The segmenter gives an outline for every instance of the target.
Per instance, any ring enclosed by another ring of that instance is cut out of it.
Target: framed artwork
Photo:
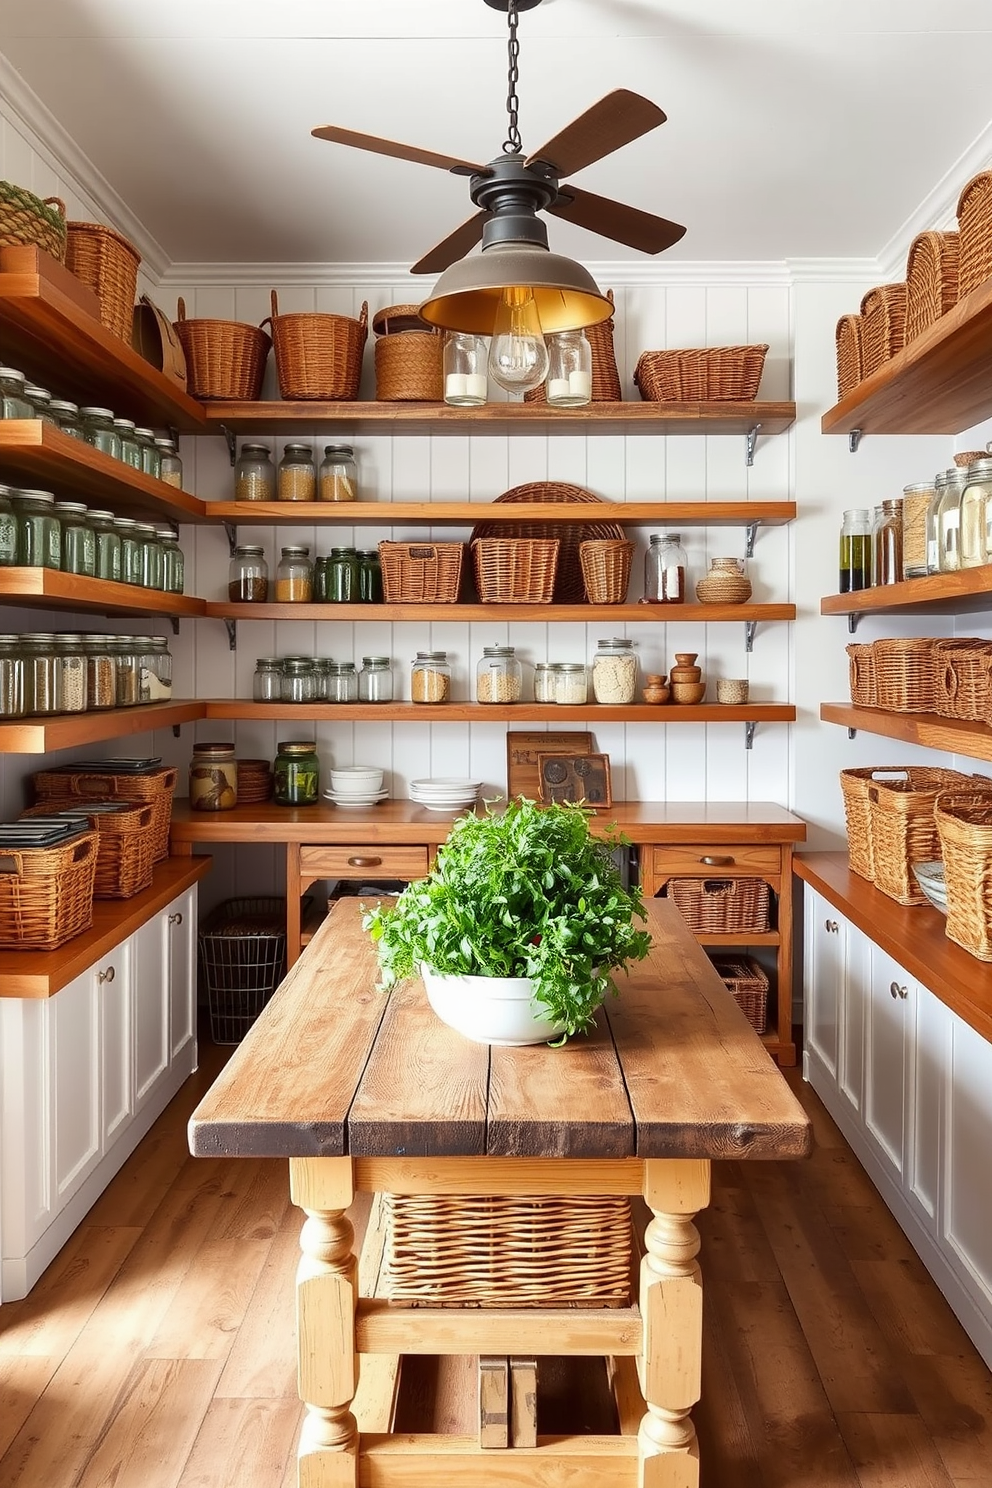
[[[569,732],[507,731],[507,796],[511,799],[521,795],[536,801],[541,799],[538,761],[541,754],[566,754],[574,756],[591,754],[595,747],[592,732]]]
[[[540,801],[545,804],[553,802],[582,802],[594,808],[607,807],[612,804],[609,756],[601,753],[579,754],[553,754],[541,753],[538,760]]]

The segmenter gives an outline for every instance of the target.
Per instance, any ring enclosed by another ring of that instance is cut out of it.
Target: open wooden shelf
[[[989,348],[992,343],[992,279],[964,296],[954,307],[822,416],[821,426],[823,433],[902,434],[954,434],[984,420],[992,411],[992,382],[989,375]]]
[[[509,623],[516,621],[540,621],[556,623],[624,621],[637,622],[755,622],[793,620],[797,609],[792,604],[645,604],[639,603],[608,605],[578,604],[528,604],[516,605],[485,603],[427,604],[381,603],[377,604],[301,603],[263,604],[206,601],[205,612],[208,617],[244,621],[301,620],[314,621],[437,621],[453,623],[494,620]]]
[[[209,700],[201,705],[208,720],[330,721],[437,722],[585,722],[595,726],[596,721],[664,724],[746,722],[793,722],[797,713],[793,705],[762,703],[736,705],[704,704],[694,705],[610,705],[593,703],[572,706],[523,703],[501,705],[458,702],[443,704],[388,703],[310,704],[256,703],[250,700]]]
[[[48,718],[40,717],[0,723],[0,753],[39,754],[142,733],[199,719],[205,716],[205,704],[197,699],[139,705],[127,708],[102,710]]]
[[[977,759],[992,761],[992,728],[983,723],[952,719],[929,713],[899,713],[883,709],[857,706],[847,703],[823,703],[820,708],[821,720],[877,735],[889,737],[926,747],[964,755]]]
[[[0,567],[0,604],[13,604],[34,607],[115,615],[187,617],[202,616],[206,610],[205,602],[192,596],[180,595],[38,567]]]
[[[910,613],[918,610],[925,613],[978,613],[992,608],[992,564],[951,573],[936,574],[888,585],[882,585],[848,593],[830,595],[821,599],[820,612],[824,615],[867,615],[877,613]]]
[[[392,501],[323,502],[205,502],[206,520],[252,525],[414,525],[471,527],[482,521],[496,524],[535,521],[576,525],[607,521],[621,525],[655,525],[673,527],[783,525],[795,519],[798,509],[795,502],[750,501],[736,502],[605,502],[600,505],[559,502],[533,503]]]

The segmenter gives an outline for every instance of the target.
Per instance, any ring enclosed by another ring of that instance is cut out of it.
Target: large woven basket
[[[579,543],[580,562],[586,598],[591,605],[622,604],[626,599],[635,545],[631,540],[591,539]]]
[[[983,172],[971,179],[963,189],[956,207],[960,235],[959,296],[964,296],[992,277],[992,172]]]
[[[763,933],[769,929],[770,893],[768,884],[760,878],[673,878],[668,881],[666,894],[675,904],[693,933],[723,933],[746,932]]]
[[[873,641],[873,661],[876,677],[878,707],[900,712],[931,712],[934,706],[933,638],[889,638]]]
[[[989,715],[990,701],[990,670],[992,666],[992,642],[972,637],[935,640],[932,655],[934,679],[934,710],[942,716],[971,721],[986,721]]]
[[[358,395],[368,324],[368,304],[363,301],[359,319],[325,312],[299,312],[279,314],[276,291],[271,291],[271,327],[280,392],[284,400],[354,401]]]
[[[268,335],[262,327],[243,322],[208,318],[187,319],[184,298],[178,297],[178,319],[174,324],[185,357],[189,393],[198,400],[257,401],[260,396],[266,361],[271,343]]]
[[[907,261],[907,301],[906,342],[911,341],[943,316],[957,301],[958,293],[960,238],[957,232],[925,231],[916,236],[910,248]]]
[[[934,795],[941,789],[962,779],[956,772],[932,767],[873,766],[849,768],[841,771],[840,776],[847,832],[849,865],[852,872],[873,883],[876,875],[873,823],[869,790],[879,782],[887,779],[899,782],[918,795],[930,790]],[[906,809],[912,804],[907,794]]]
[[[590,347],[592,372],[591,383],[591,403],[622,401],[622,393],[614,346],[614,320],[612,316],[583,330]],[[542,383],[538,387],[525,391],[524,402],[547,402],[546,384]],[[606,293],[612,305],[614,299],[613,292],[610,288]]]
[[[420,318],[417,305],[396,305],[378,311],[371,322],[376,338],[374,350],[377,401],[441,401],[443,397],[443,335]]]
[[[533,539],[558,539],[560,543],[552,601],[562,604],[584,603],[585,591],[581,565],[580,544],[589,539],[625,540],[626,535],[622,525],[606,522],[581,523],[532,521],[498,523],[482,521],[472,530],[472,540],[495,537],[513,537]],[[497,503],[557,503],[598,504],[608,513],[610,506],[593,493],[579,486],[560,482],[532,482],[512,488],[495,499]]]
[[[71,798],[53,798],[20,814],[25,818],[65,810],[86,813],[89,829],[98,833],[98,845],[93,892],[94,899],[128,899],[152,884],[154,863],[152,827],[155,811],[151,804],[105,803],[82,803]],[[93,810],[97,806],[108,806],[112,809]]]
[[[378,545],[382,574],[385,603],[456,603],[458,599],[465,544],[459,542],[409,543],[382,541]]]
[[[99,301],[101,323],[116,336],[130,344],[140,255],[131,243],[119,232],[102,224],[71,221],[67,223],[66,265],[73,274],[94,291]]]
[[[645,401],[677,402],[696,401],[751,401],[756,399],[768,345],[743,345],[709,348],[695,348],[642,352],[635,367],[634,380]]]
[[[63,797],[73,804],[88,801],[115,800],[148,803],[153,806],[153,817],[149,831],[152,843],[153,862],[168,857],[172,802],[179,774],[175,768],[162,766],[139,773],[102,773],[94,771],[75,771],[70,767],[52,769],[35,773],[32,778],[38,801],[44,802]]]
[[[98,840],[96,831],[87,831],[56,847],[4,851],[0,856],[0,946],[7,948],[50,950],[56,949],[91,925],[93,914],[93,890]]]
[[[873,648],[871,643],[852,643],[845,648],[849,659],[849,676],[851,700],[855,705],[873,707],[878,706],[877,678],[875,673]]]
[[[39,198],[31,192],[12,182],[0,180],[0,247],[31,245],[39,247],[60,262],[64,262],[66,251],[65,203],[58,197]]]
[[[767,1026],[767,1005],[769,989],[769,980],[763,969],[753,957],[742,955],[727,956],[711,955],[711,960],[721,979],[750,1024],[758,1034],[764,1034]]]
[[[485,603],[526,604],[551,604],[560,545],[559,538],[515,538],[502,536],[476,539],[471,544],[475,581],[480,600]]]
[[[939,842],[939,856],[943,858],[947,903],[946,936],[982,961],[992,961],[992,791],[971,781],[969,787],[942,792],[937,798],[934,815]]]
[[[934,819],[935,803],[941,790],[967,784],[969,778],[952,771],[934,770],[927,773],[913,771],[908,779],[878,778],[869,782],[866,788],[872,845],[875,887],[897,902],[908,905],[928,902],[912,872],[912,863],[931,861],[940,855],[939,839]]]
[[[841,400],[858,385],[862,379],[861,317],[859,314],[847,314],[838,320],[835,331],[838,396]]]
[[[867,378],[903,348],[906,337],[907,290],[905,282],[875,287],[867,292],[861,302],[861,314],[862,378]]]

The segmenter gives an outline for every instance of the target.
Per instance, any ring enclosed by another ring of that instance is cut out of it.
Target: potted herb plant
[[[651,936],[633,922],[646,917],[638,890],[625,890],[611,854],[619,839],[612,832],[593,838],[586,807],[568,804],[541,806],[522,798],[456,820],[427,877],[408,885],[394,902],[377,906],[363,921],[375,942],[385,990],[407,976],[422,974],[431,1004],[442,1020],[479,1042],[518,1044],[564,1039],[593,1025],[595,1011],[613,988],[610,973],[646,956]]]

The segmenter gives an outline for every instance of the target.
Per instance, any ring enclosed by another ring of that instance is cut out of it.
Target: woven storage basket
[[[99,300],[101,323],[116,336],[130,344],[140,255],[130,242],[120,233],[101,224],[71,221],[67,223],[66,267],[95,292]]]
[[[906,336],[906,318],[907,288],[905,283],[877,286],[867,292],[861,302],[862,328],[861,340],[862,350],[862,379],[867,378],[904,347]]]
[[[420,319],[417,305],[397,305],[377,311],[372,323],[376,338],[374,350],[377,401],[441,401],[443,397],[443,335]]]
[[[939,840],[934,818],[935,803],[941,790],[967,785],[969,778],[956,772],[941,770],[921,771],[913,770],[909,779],[876,779],[869,781],[866,788],[871,836],[875,887],[899,903],[908,905],[928,903],[912,872],[912,863],[932,860],[940,856]]]
[[[575,604],[584,603],[585,594],[579,549],[582,541],[594,539],[626,540],[626,533],[620,525],[606,522],[576,523],[523,521],[506,523],[480,522],[472,530],[472,540],[495,537],[512,537],[534,539],[558,539],[560,544],[553,596],[554,603]],[[608,513],[610,506],[593,493],[581,487],[562,482],[534,482],[512,488],[495,499],[497,503],[555,503],[598,504]]]
[[[988,721],[990,699],[989,673],[992,666],[992,643],[981,639],[956,638],[935,641],[932,656],[934,679],[934,709],[941,716],[973,721]]]
[[[154,862],[152,854],[154,843],[151,831],[155,809],[149,804],[95,803],[91,805],[112,805],[112,810],[87,810],[87,805],[67,798],[54,798],[21,813],[22,817],[31,817],[66,810],[87,813],[88,827],[99,835],[93,892],[94,899],[128,899],[152,884]]]
[[[456,603],[458,598],[465,544],[458,542],[423,543],[404,543],[384,541],[378,545],[382,571],[384,598],[385,603]]]
[[[934,705],[933,652],[933,638],[891,638],[873,641],[873,661],[876,677],[878,707],[900,712],[930,712]]]
[[[56,847],[23,849],[0,853],[0,941],[0,947],[7,948],[50,950],[57,948],[90,926],[93,915],[93,892],[98,840],[96,831],[87,831]]]
[[[612,316],[601,322],[584,328],[584,333],[590,347],[592,372],[591,379],[591,403],[622,401],[622,392],[615,354],[614,339],[614,321]],[[546,384],[542,383],[537,387],[526,391],[523,401],[545,403],[547,399]],[[606,292],[611,304],[615,300],[611,289]]]
[[[858,385],[862,378],[861,316],[857,314],[850,314],[841,317],[837,323],[835,333],[837,372],[838,398],[842,399]]]
[[[635,367],[634,380],[644,400],[668,402],[697,401],[751,401],[756,398],[768,348],[765,344],[642,352]]]
[[[696,933],[766,932],[769,927],[770,890],[768,884],[760,878],[673,878],[668,881],[666,895],[674,902],[691,930]]]
[[[751,956],[740,956],[727,957],[714,955],[710,958],[721,979],[751,1025],[758,1034],[764,1034],[767,1026],[767,1005],[769,989],[769,980],[763,969]]]
[[[64,262],[66,251],[65,203],[58,197],[40,198],[15,183],[0,180],[0,247],[31,245],[39,247],[60,262]]]
[[[580,562],[586,599],[592,604],[622,604],[626,599],[635,544],[628,540],[594,539],[581,542],[579,546]]]
[[[38,800],[43,803],[59,796],[74,804],[85,801],[118,800],[152,804],[154,814],[150,829],[153,861],[157,862],[169,856],[169,837],[173,796],[179,774],[175,768],[162,766],[140,773],[105,774],[87,771],[73,771],[70,767],[37,772],[32,778]]]
[[[741,572],[740,564],[734,559],[714,559],[708,572],[695,586],[696,598],[702,603],[738,604],[746,602],[752,595],[752,586],[748,577]]]
[[[971,179],[963,189],[956,207],[960,238],[959,297],[964,296],[992,277],[992,172],[983,172]]]
[[[868,790],[884,778],[895,780],[918,792],[929,790],[936,792],[962,778],[957,772],[927,767],[851,767],[840,772],[847,833],[850,871],[871,882],[875,881],[875,859],[873,827]]]
[[[992,961],[992,790],[971,783],[971,788],[945,791],[938,795],[934,812],[947,893],[946,936],[982,961]]]
[[[849,663],[850,694],[852,703],[861,706],[876,707],[878,703],[877,680],[874,665],[874,656],[872,643],[852,643],[846,647]]]
[[[266,361],[271,343],[268,334],[260,327],[243,322],[215,319],[186,319],[185,300],[178,298],[178,319],[174,324],[185,357],[189,391],[192,397],[202,400],[257,401],[260,396]]]
[[[456,1197],[385,1194],[383,1203],[386,1221],[385,1292],[391,1302],[411,1305],[500,1307],[627,1306],[631,1290],[631,1223],[627,1199],[596,1195]]]
[[[907,262],[907,299],[906,342],[911,341],[943,316],[957,302],[958,290],[960,238],[957,232],[926,231],[917,235],[910,247]]]
[[[475,581],[480,600],[485,603],[529,604],[551,604],[560,543],[558,538],[516,538],[499,536],[474,540],[471,544]]]
[[[368,326],[368,304],[364,301],[358,318],[321,312],[278,313],[277,292],[271,291],[271,328],[281,397],[288,401],[303,400],[352,401],[357,398]]]

